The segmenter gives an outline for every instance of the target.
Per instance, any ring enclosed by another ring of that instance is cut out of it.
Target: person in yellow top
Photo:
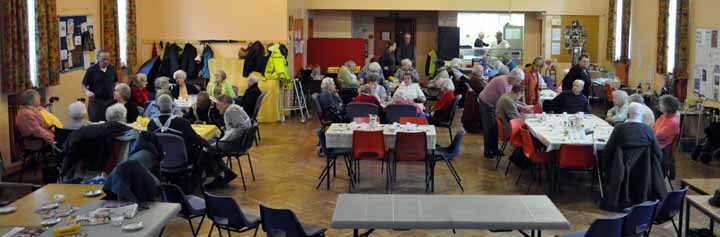
[[[236,98],[236,94],[233,89],[231,82],[228,80],[226,80],[227,76],[225,72],[221,70],[214,73],[214,80],[210,81],[206,87],[207,91],[213,98],[217,98],[221,95],[227,95],[232,98]]]

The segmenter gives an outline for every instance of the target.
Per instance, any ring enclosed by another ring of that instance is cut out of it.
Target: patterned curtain
[[[609,6],[608,19],[608,27],[606,54],[606,59],[612,61],[615,59],[613,57],[614,53],[614,49],[615,45],[614,44],[615,38],[616,16],[615,7],[616,9],[616,0],[609,0],[610,4]]]
[[[659,0],[659,13],[657,33],[656,73],[659,74],[665,74],[667,71],[667,51],[668,47],[667,42],[668,27],[669,7],[669,0]]]
[[[675,96],[682,101],[685,100],[687,93],[688,65],[689,50],[688,52],[689,38],[688,32],[689,26],[689,8],[690,0],[678,0],[677,12],[676,45],[675,61],[673,74],[678,84],[676,86]]]
[[[27,0],[5,0],[0,2],[0,9],[2,12],[2,26],[0,30],[2,34],[2,38],[0,53],[0,65],[4,68],[13,70],[5,70],[4,74],[0,75],[2,82],[2,91],[11,94],[20,92],[32,86],[29,79],[28,51],[27,12]]]
[[[632,11],[631,13],[632,0],[624,0],[623,8],[622,29],[621,47],[621,51],[620,60],[627,60],[629,57],[628,53],[629,51],[629,44],[631,19]]]
[[[101,11],[102,37],[102,49],[106,50],[110,53],[111,64],[115,65],[118,71],[118,75],[121,68],[120,62],[119,51],[119,44],[118,21],[117,16],[118,12],[117,5],[117,0],[100,0],[101,7]]]
[[[36,34],[37,40],[37,76],[39,83],[39,87],[45,87],[59,84],[59,72],[60,68],[59,61],[59,45],[58,18],[56,8],[56,0],[36,0],[36,24],[37,30]]]
[[[132,71],[136,71],[137,61],[137,43],[136,20],[136,0],[127,0],[127,46],[127,67]]]

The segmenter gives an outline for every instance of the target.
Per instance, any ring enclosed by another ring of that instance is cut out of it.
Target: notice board
[[[60,71],[65,72],[72,70],[83,69],[89,68],[95,61],[94,27],[93,23],[92,16],[88,15],[75,15],[73,16],[59,16],[59,27]]]

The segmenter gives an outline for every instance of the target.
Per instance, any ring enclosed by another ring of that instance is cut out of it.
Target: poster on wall
[[[697,29],[696,34],[696,43],[694,73],[694,94],[697,96],[702,96],[709,100],[720,101],[720,47],[718,41],[718,34],[720,33],[720,29]]]
[[[90,65],[94,63],[94,57],[89,57],[95,49],[93,31],[92,16],[88,15],[75,15],[73,16],[59,16],[59,36],[60,72],[66,72],[79,69],[87,69]]]

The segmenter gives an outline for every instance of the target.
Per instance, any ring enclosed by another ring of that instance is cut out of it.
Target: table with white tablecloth
[[[400,125],[386,124],[378,124],[376,128],[371,128],[371,124],[353,123],[333,123],[326,131],[326,142],[327,148],[352,148],[352,139],[354,130],[383,130],[385,141],[385,148],[394,148],[395,136],[397,132],[425,132],[427,137],[427,145],[428,149],[435,149],[435,147],[437,140],[435,128],[433,125],[408,125],[404,124]]]
[[[576,136],[572,136],[568,134],[571,131],[566,124],[569,119],[579,115],[573,114],[566,115],[560,114],[531,114],[526,116],[525,122],[531,134],[538,139],[541,143],[547,147],[546,151],[558,150],[561,144],[580,145],[591,145],[595,144],[596,149],[603,150],[614,128],[605,121],[597,116],[590,114],[584,114],[582,120],[583,124],[582,131],[592,131],[594,132],[595,141],[592,140],[592,135],[588,135],[584,132],[582,132]]]
[[[189,110],[196,103],[197,99],[197,95],[189,95],[188,97],[175,99],[174,102],[177,107],[185,111],[185,110]]]

